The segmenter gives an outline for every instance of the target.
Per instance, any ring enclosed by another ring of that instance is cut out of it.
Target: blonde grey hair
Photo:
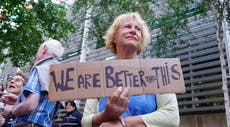
[[[116,54],[116,46],[114,42],[113,44],[114,40],[114,36],[116,35],[116,31],[117,32],[119,27],[124,20],[128,18],[132,18],[136,20],[141,26],[142,40],[140,52],[138,49],[137,54],[140,54],[142,49],[143,49],[143,47],[149,44],[151,40],[151,35],[149,31],[149,29],[146,23],[142,18],[139,13],[135,12],[129,12],[131,13],[122,14],[117,17],[107,31],[104,37],[103,37],[105,41],[106,47],[111,50],[112,53]]]
[[[46,40],[42,45],[46,45],[48,48],[48,54],[53,56],[57,58],[57,59],[61,57],[63,55],[64,51],[64,49],[61,43],[62,42],[57,41],[59,40],[52,39],[48,39],[50,40]]]

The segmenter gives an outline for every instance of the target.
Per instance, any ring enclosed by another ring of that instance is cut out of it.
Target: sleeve
[[[98,101],[99,103],[98,99],[87,99],[85,106],[83,115],[81,123],[82,125],[82,127],[92,127],[92,119],[94,115],[98,113]]]
[[[156,95],[157,99],[157,109],[155,112],[143,115],[140,116],[148,127],[178,127],[179,125],[180,120],[179,115],[179,111],[178,106],[177,99],[175,94],[159,94],[161,95]]]
[[[24,87],[23,94],[27,97],[30,93],[34,93],[35,94],[40,95],[41,88],[40,87],[40,83],[38,78],[38,74],[36,69],[33,69],[31,73],[30,74],[29,80],[28,81]]]

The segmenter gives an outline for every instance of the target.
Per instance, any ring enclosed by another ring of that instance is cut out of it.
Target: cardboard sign
[[[115,90],[119,87],[129,87],[129,95],[151,94],[174,93],[185,93],[185,88],[182,70],[181,67],[180,60],[176,58],[169,58],[167,59],[137,59],[121,60],[99,61],[90,62],[74,63],[56,64],[50,66],[50,73],[49,100],[51,101],[70,100],[91,98],[110,97]]]

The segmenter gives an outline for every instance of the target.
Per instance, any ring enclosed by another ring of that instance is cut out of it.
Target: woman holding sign
[[[128,88],[122,88],[120,87],[112,94],[110,98],[88,99],[85,106],[82,122],[82,127],[147,127],[175,127],[179,126],[179,111],[175,94],[148,95],[130,96],[128,98]],[[138,13],[129,13],[118,16],[108,30],[104,38],[107,48],[111,50],[117,57],[117,59],[137,59],[143,48],[146,45],[150,42],[151,35],[145,22]]]

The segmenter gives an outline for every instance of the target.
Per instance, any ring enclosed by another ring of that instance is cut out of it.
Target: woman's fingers
[[[124,89],[120,95],[122,97],[128,97],[128,91],[129,87],[128,87],[124,88]]]
[[[123,106],[127,106],[129,102],[128,93],[128,89],[130,88],[124,88],[124,89],[120,95],[121,96],[117,99],[117,103],[118,103]]]
[[[110,100],[111,102],[112,103],[116,103],[118,98],[119,98],[122,92],[122,87],[118,87],[117,89],[113,94]]]
[[[118,88],[114,93],[111,98],[111,103],[116,103],[121,105],[125,105],[123,104],[127,105],[128,100],[129,102],[128,95],[128,89],[130,88],[126,88],[118,87]]]

